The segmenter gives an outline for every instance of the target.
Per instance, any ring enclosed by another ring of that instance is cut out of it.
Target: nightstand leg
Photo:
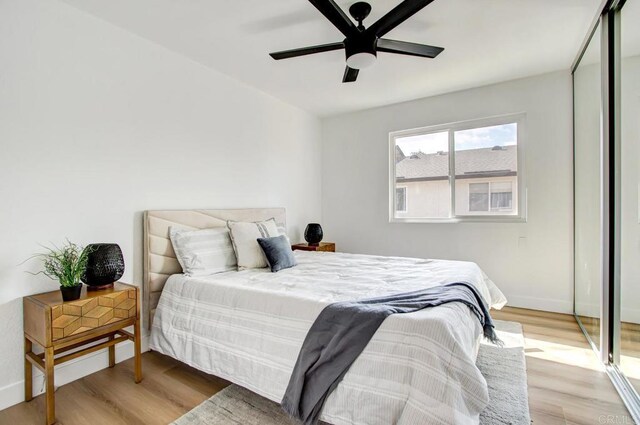
[[[52,425],[55,423],[55,408],[54,365],[54,351],[53,347],[45,347],[45,355],[46,387],[46,425]]]
[[[108,348],[109,362],[109,368],[111,368],[115,366],[115,345],[113,345]],[[114,338],[113,334],[109,336],[109,341],[112,341]]]
[[[25,392],[25,401],[28,402],[33,399],[32,386],[32,367],[31,363],[27,359],[27,354],[32,352],[32,343],[29,339],[25,337],[24,340],[24,352],[25,356],[24,361],[24,378],[25,382],[24,386]]]
[[[137,319],[134,325],[134,335],[135,339],[134,344],[134,355],[135,357],[134,361],[135,369],[135,382],[139,384],[142,380],[141,350],[141,340],[140,323],[140,319]]]

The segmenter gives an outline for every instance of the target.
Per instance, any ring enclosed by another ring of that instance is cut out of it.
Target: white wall
[[[476,261],[508,296],[510,305],[571,313],[573,300],[572,229],[572,108],[571,78],[568,71],[550,74],[328,118],[323,121],[323,160],[322,201],[323,223],[327,240],[337,241],[337,250],[349,252],[467,260]],[[526,112],[525,138],[519,147],[525,150],[525,175],[528,186],[528,223],[475,223],[439,224],[388,223],[389,157],[388,132],[517,112]]]
[[[0,1],[0,219],[3,229],[0,247],[0,323],[3,331],[0,346],[0,409],[22,399],[22,295],[57,289],[55,282],[24,272],[38,268],[35,262],[20,264],[39,249],[38,243],[60,243],[66,237],[78,243],[117,242],[123,249],[127,268],[123,280],[141,285],[142,211],[148,209],[251,207],[286,206],[291,239],[298,240],[306,222],[320,221],[320,121],[308,114],[143,39],[54,0]],[[58,371],[58,385],[81,374],[70,366]],[[106,366],[106,358],[101,358],[99,367]]]

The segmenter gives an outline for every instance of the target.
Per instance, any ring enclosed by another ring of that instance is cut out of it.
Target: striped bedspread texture
[[[235,271],[200,277],[171,276],[167,282],[160,299],[151,331],[150,348],[175,358],[202,371],[227,379],[275,402],[281,401],[305,336],[322,309],[333,302],[362,299],[407,292],[458,281],[468,282],[476,287],[489,306],[500,309],[506,302],[504,295],[476,264],[469,262],[295,251],[298,266],[275,273],[265,269]],[[320,420],[336,425],[475,424],[488,401],[487,384],[475,364],[482,328],[467,306],[457,302],[406,314],[390,316],[386,319],[325,404]]]

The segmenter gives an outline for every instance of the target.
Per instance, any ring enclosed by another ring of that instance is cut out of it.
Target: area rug
[[[495,321],[497,333],[505,343],[504,347],[497,347],[485,342],[481,344],[476,364],[487,381],[491,403],[480,415],[480,425],[530,425],[528,402],[526,368],[524,353],[524,341],[521,325],[515,322]],[[279,405],[236,385],[230,385],[174,422],[173,425],[294,425],[295,423],[281,410]]]

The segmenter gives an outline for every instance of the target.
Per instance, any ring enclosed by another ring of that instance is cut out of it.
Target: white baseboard
[[[108,356],[107,349],[104,349],[75,359],[56,367],[54,380],[56,388],[108,367]],[[4,409],[24,401],[24,379],[0,388],[0,410]],[[118,363],[133,357],[133,342],[127,341],[116,345],[116,362]],[[37,368],[33,368],[33,393],[34,397],[44,392],[44,375]],[[148,351],[148,336],[143,336],[141,343],[143,352]]]
[[[507,297],[508,299],[508,306],[524,308],[535,310],[554,312],[568,314],[573,314],[573,302],[571,301],[549,299],[547,298],[541,298],[522,296],[515,296],[511,295]]]

